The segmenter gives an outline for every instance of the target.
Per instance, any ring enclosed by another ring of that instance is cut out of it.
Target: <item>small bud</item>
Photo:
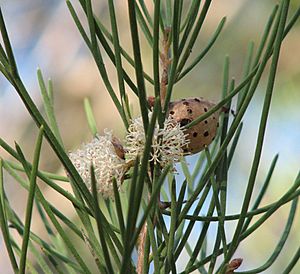
[[[153,96],[149,96],[147,99],[148,103],[151,109],[152,107],[153,109],[155,102],[155,97]]]
[[[230,274],[234,273],[235,270],[239,268],[243,261],[243,259],[241,258],[236,258],[234,259],[227,265],[226,274]]]

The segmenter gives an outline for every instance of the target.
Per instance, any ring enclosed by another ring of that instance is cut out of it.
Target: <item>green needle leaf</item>
[[[272,254],[266,262],[260,267],[253,269],[254,270],[243,271],[243,273],[248,274],[261,273],[267,269],[274,263],[276,259],[279,255],[283,248],[286,242],[290,232],[295,216],[298,203],[298,196],[297,198],[293,200],[288,218],[286,225],[283,232],[280,240],[276,246]]]
[[[88,98],[85,98],[84,101],[84,107],[87,119],[88,124],[91,131],[94,137],[96,136],[98,132],[96,122],[93,113],[92,108],[90,102]]]
[[[238,238],[241,233],[245,218],[246,211],[247,212],[253,190],[254,185],[262,151],[263,144],[266,127],[273,91],[275,78],[281,45],[287,16],[289,4],[289,0],[283,0],[279,16],[278,27],[275,33],[276,37],[274,47],[274,52],[272,60],[266,93],[265,98],[258,135],[256,148],[250,175],[244,200],[241,212],[241,217],[239,220],[233,239],[233,244],[231,245],[227,255],[225,259],[225,264],[229,261],[239,243]]]
[[[96,185],[97,184],[94,171],[94,167],[92,165],[91,168],[91,179],[92,191],[94,200],[95,212],[95,217],[97,225],[99,236],[99,237],[103,251],[107,269],[108,273],[112,274],[114,273],[112,265],[110,258],[109,251],[108,251],[106,239],[107,235],[104,231],[103,228],[103,223],[99,206],[98,199],[98,195]]]
[[[215,32],[211,38],[208,44],[204,49],[195,59],[183,72],[179,74],[176,80],[177,83],[180,80],[190,72],[205,56],[210,50],[213,45],[214,45],[222,30],[224,26],[226,21],[226,17],[224,17],[220,22]]]
[[[17,67],[14,56],[12,48],[6,28],[4,21],[3,14],[2,15],[2,10],[0,7],[0,28],[7,56],[7,59],[10,66],[9,69],[12,75],[16,75],[18,74]],[[1,51],[3,56],[4,51],[2,49]]]
[[[299,247],[292,259],[288,265],[283,272],[283,274],[287,274],[291,273],[292,269],[296,266],[297,262],[299,262],[300,254],[300,247]]]
[[[3,163],[1,158],[0,160],[0,188],[1,186],[0,195],[0,225],[3,237],[4,242],[8,253],[9,257],[14,273],[19,273],[19,270],[14,253],[12,248],[12,244],[9,232],[6,215],[5,206],[5,199],[3,173]]]
[[[33,166],[32,169],[29,180],[30,184],[28,198],[27,202],[25,220],[24,233],[21,251],[20,266],[20,273],[25,273],[26,261],[27,252],[29,240],[29,236],[32,217],[33,202],[35,196],[36,182],[38,166],[41,153],[41,149],[43,134],[43,125],[40,129],[36,143],[34,154]]]
[[[50,126],[55,136],[59,141],[62,147],[63,145],[63,144],[61,136],[59,130],[54,112],[53,103],[53,98],[51,98],[53,94],[52,85],[50,85],[50,91],[52,95],[50,97],[49,92],[48,92],[43,78],[42,73],[40,69],[37,70],[37,75],[40,88],[46,113]]]
[[[135,70],[137,82],[138,92],[138,94],[140,105],[144,128],[146,134],[147,130],[149,121],[147,108],[146,107],[144,107],[148,105],[143,74],[143,69],[141,56],[139,36],[138,37],[138,32],[136,16],[136,8],[135,1],[133,0],[129,0],[127,1],[128,5],[129,16],[131,35],[132,43],[135,65]]]

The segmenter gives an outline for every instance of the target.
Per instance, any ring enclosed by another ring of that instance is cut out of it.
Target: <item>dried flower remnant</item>
[[[83,145],[80,149],[70,153],[69,156],[75,167],[85,183],[91,190],[91,165],[93,164],[95,173],[95,177],[97,181],[97,191],[105,198],[113,198],[113,179],[114,177],[119,187],[123,181],[123,177],[127,169],[125,164],[124,155],[122,158],[122,147],[119,141],[112,134],[112,132],[105,130],[105,136],[98,136],[88,143]]]
[[[176,123],[170,116],[165,120],[163,129],[159,128],[158,124],[156,124],[153,136],[152,142],[152,146],[151,161],[158,163],[162,166],[164,166],[178,162],[183,155],[183,147],[187,146],[188,143],[187,136],[179,123]],[[126,137],[126,144],[125,148],[126,154],[126,160],[129,161],[135,160],[137,156],[141,156],[143,153],[146,140],[142,119],[143,118],[139,117],[134,119],[128,129],[128,133]],[[148,115],[151,117],[152,112]]]

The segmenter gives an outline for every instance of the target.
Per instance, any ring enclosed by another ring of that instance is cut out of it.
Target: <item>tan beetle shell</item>
[[[219,119],[220,111],[217,111],[203,121],[186,130],[186,134],[188,134],[188,138],[190,142],[188,146],[184,150],[184,154],[193,154],[198,152],[202,150],[211,143],[214,139],[216,135],[219,124]],[[177,122],[184,126],[188,124],[198,117],[202,115],[210,109],[215,106],[215,104],[200,97],[201,98],[189,98],[178,100],[179,101],[170,102],[169,109],[169,115]]]

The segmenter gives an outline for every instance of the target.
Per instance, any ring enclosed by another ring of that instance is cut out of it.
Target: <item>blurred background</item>
[[[45,78],[51,78],[54,84],[55,110],[65,146],[69,151],[90,140],[92,136],[88,129],[83,107],[83,98],[90,97],[100,133],[105,128],[113,129],[116,135],[121,139],[125,136],[122,123],[102,82],[92,58],[82,40],[68,11],[65,1],[57,0],[1,0],[1,6],[15,53],[21,76],[36,104],[42,109],[41,99],[36,76],[37,67],[41,68]],[[240,82],[248,45],[251,40],[257,45],[268,17],[277,1],[271,0],[228,0],[226,1],[213,1],[202,31],[191,56],[194,56],[204,48],[223,16],[227,17],[225,28],[210,52],[192,72],[176,85],[174,92],[174,98],[201,96],[217,102],[222,88],[222,73],[225,56],[230,55],[230,76],[236,78],[236,83]],[[270,115],[261,163],[257,180],[257,191],[262,184],[274,155],[279,153],[279,160],[273,176],[271,186],[261,205],[266,205],[278,199],[292,184],[299,170],[300,156],[300,50],[300,21],[288,35],[283,45]],[[244,128],[229,176],[228,214],[238,213],[241,205],[241,198],[244,193],[253,157],[266,82],[263,79],[244,119]],[[1,75],[0,80],[0,136],[11,145],[16,141],[20,144],[28,158],[32,160],[32,149],[37,133],[36,127],[16,93]],[[243,242],[237,251],[235,257],[241,257],[245,260],[239,270],[246,270],[262,265],[271,254],[281,235],[290,206],[284,206],[247,240]],[[300,214],[298,210],[296,219],[284,250],[273,266],[263,273],[275,273],[284,268],[300,245]],[[5,186],[12,204],[23,218],[27,195],[10,177],[5,175]],[[122,45],[131,53],[131,45],[127,17],[127,6],[125,1],[115,1],[118,18]],[[63,173],[58,161],[44,141],[41,168],[48,171]],[[0,273],[13,273],[0,235]],[[95,11],[106,26],[109,26],[107,1],[95,1]],[[151,50],[144,39],[143,44],[144,68],[151,76]],[[117,79],[113,65],[104,54],[111,81],[117,91]],[[41,184],[48,199],[57,202],[60,197]],[[32,229],[41,235],[39,219],[33,219]],[[60,200],[60,208],[72,215],[71,207]],[[299,5],[300,1],[291,0],[290,16]],[[137,116],[136,98],[129,91],[130,99]],[[7,154],[0,147],[0,157],[8,158]],[[300,262],[292,272],[300,274]],[[231,222],[227,227],[230,232],[235,223]],[[149,95],[153,93],[152,87],[147,86]],[[195,158],[189,157],[191,168]],[[134,77],[132,69],[128,66],[129,73]]]

